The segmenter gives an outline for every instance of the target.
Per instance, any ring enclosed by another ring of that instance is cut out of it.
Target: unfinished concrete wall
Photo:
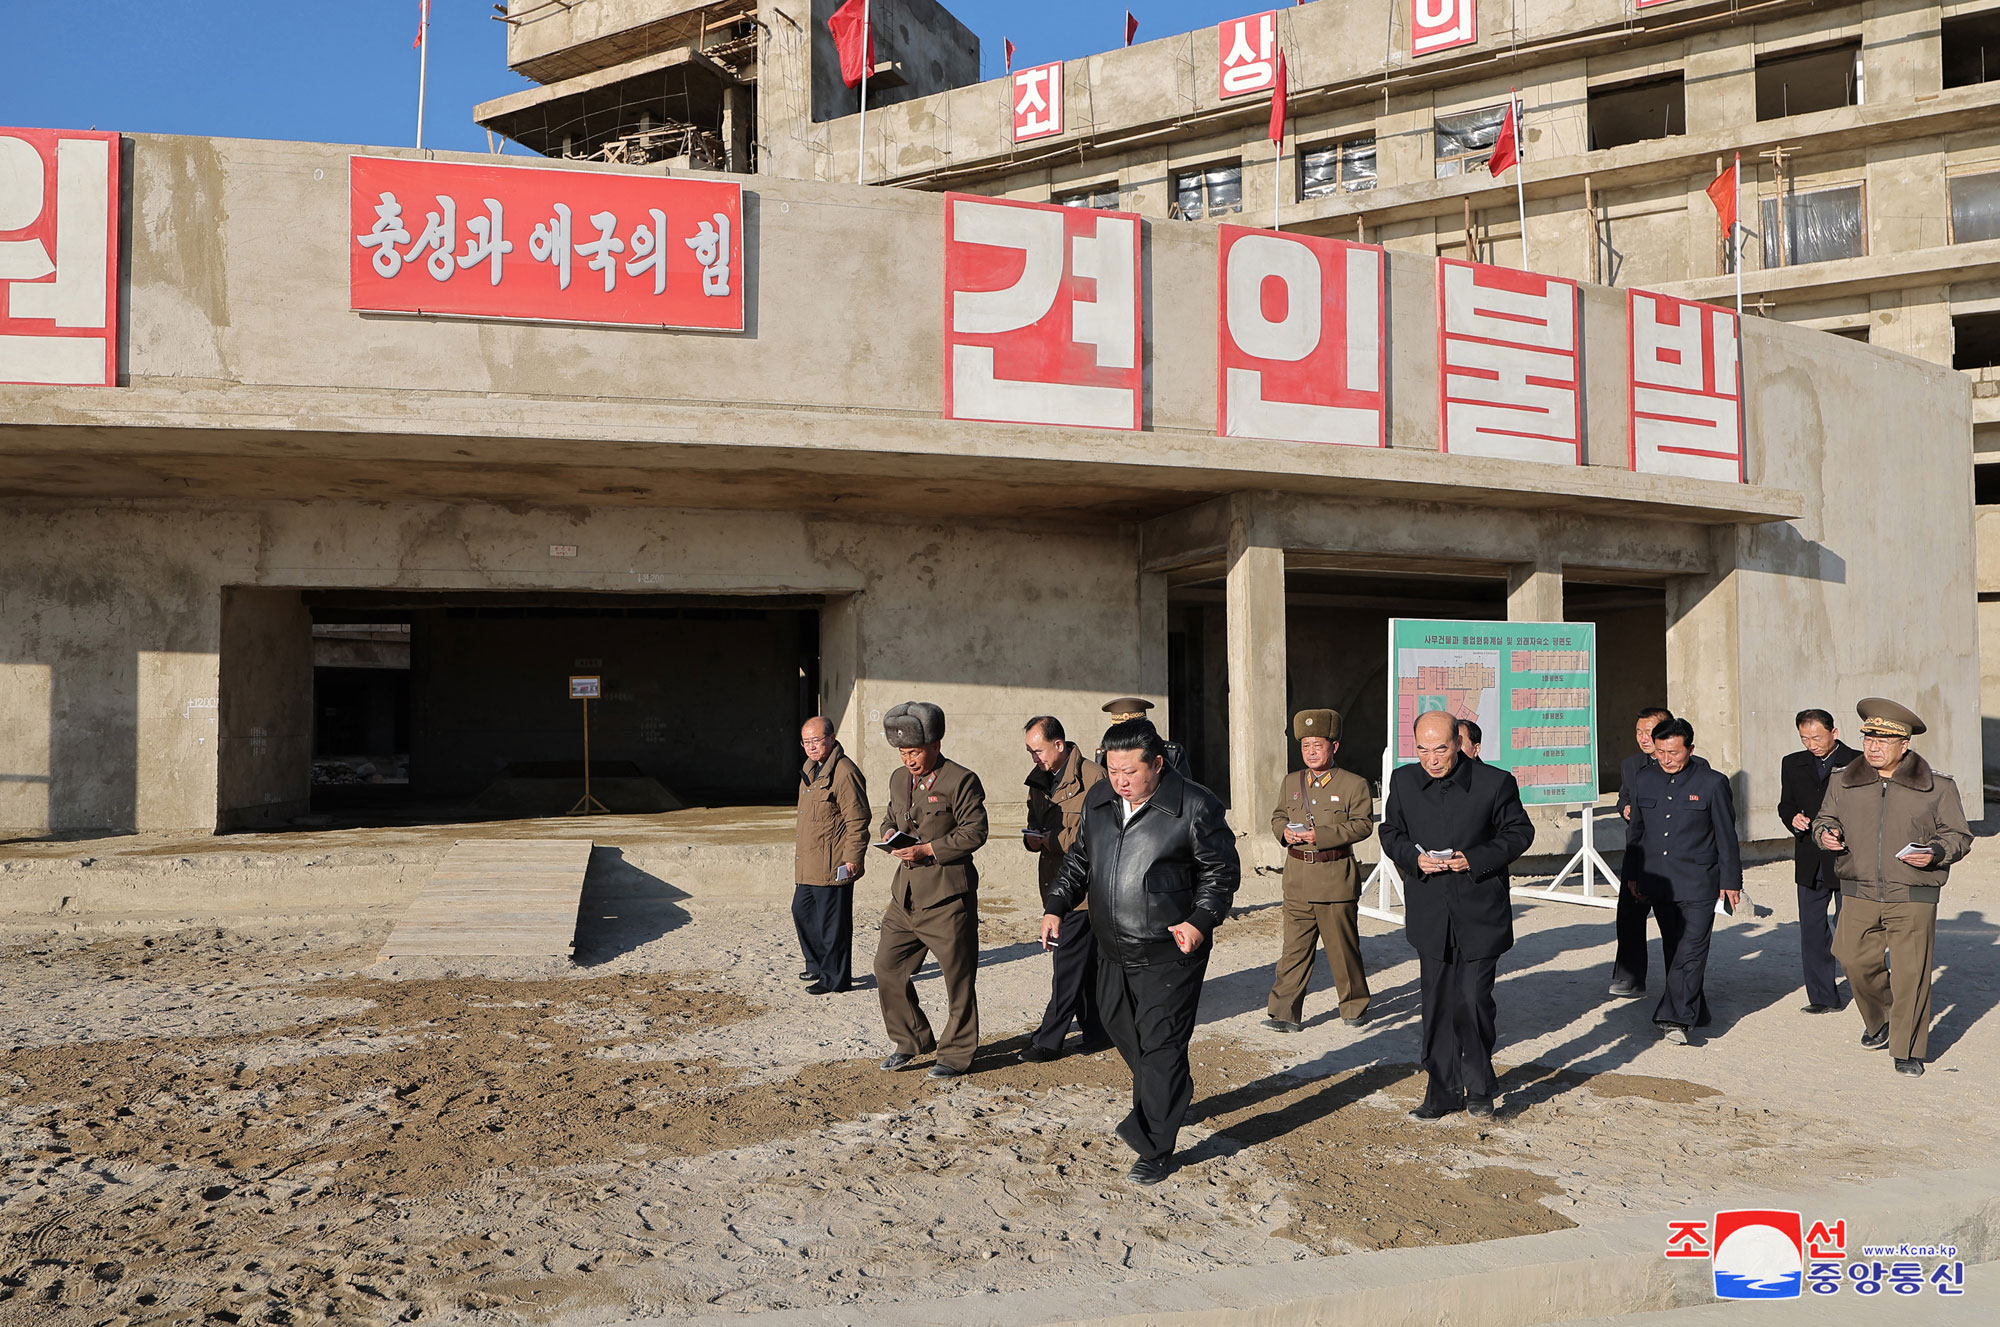
[[[216,820],[219,829],[281,826],[307,811],[310,796],[313,731],[313,647],[310,616],[296,590],[231,585],[221,590]]]

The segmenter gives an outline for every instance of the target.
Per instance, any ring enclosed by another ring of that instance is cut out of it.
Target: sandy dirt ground
[[[1860,1046],[1857,1015],[1804,1016],[1789,865],[1752,872],[1756,910],[1719,931],[1708,983],[1718,1022],[1688,1048],[1658,1041],[1648,1001],[1608,999],[1610,913],[1565,904],[1524,904],[1498,990],[1504,1105],[1497,1121],[1407,1119],[1420,1091],[1415,961],[1397,929],[1363,923],[1376,1004],[1360,1029],[1337,1020],[1320,966],[1302,1035],[1259,1027],[1278,935],[1273,882],[1254,883],[1217,939],[1195,1050],[1197,1091],[1178,1172],[1155,1190],[1125,1181],[1130,1155],[1112,1134],[1130,1086],[1115,1052],[1026,1066],[1014,1059],[1048,992],[1031,897],[983,903],[982,1050],[971,1077],[948,1085],[876,1067],[885,1047],[872,983],[844,996],[806,996],[785,904],[690,895],[600,847],[581,908],[578,962],[377,965],[392,913],[166,924],[99,917],[12,921],[0,929],[0,1324],[613,1323],[627,1318],[871,1303],[1165,1276],[1399,1246],[1475,1241],[1779,1189],[1968,1165],[2000,1142],[1988,1084],[2000,1060],[1994,900],[2000,896],[2000,856],[1983,840],[1941,906],[1932,1072],[1912,1081]],[[883,880],[861,885],[856,966],[867,971]],[[930,968],[918,983],[935,1019],[942,990]]]

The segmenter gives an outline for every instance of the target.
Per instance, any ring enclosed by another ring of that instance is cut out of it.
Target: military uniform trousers
[[[1052,963],[1051,995],[1040,1026],[1030,1039],[1034,1046],[1051,1051],[1060,1050],[1073,1021],[1077,1026],[1086,1046],[1101,1046],[1108,1038],[1098,1013],[1096,988],[1098,957],[1088,909],[1078,908],[1063,915],[1054,948],[1048,952]]]
[[[792,905],[793,919],[806,969],[821,983],[836,991],[847,991],[851,982],[851,953],[853,933],[853,887],[849,885],[821,886],[797,884]]]
[[[1657,920],[1661,935],[1665,990],[1653,1014],[1656,1025],[1707,1026],[1712,1020],[1705,994],[1705,975],[1715,920],[1715,899],[1689,902],[1651,900],[1646,904]]]
[[[1455,940],[1448,937],[1444,957],[1419,954],[1422,1033],[1422,1062],[1429,1078],[1425,1102],[1436,1105],[1460,1106],[1468,1095],[1491,1098],[1498,1091],[1491,1054],[1497,1037],[1496,1006],[1493,995],[1498,958],[1467,959],[1458,951]]]
[[[1848,896],[1842,899],[1834,948],[1849,978],[1855,1004],[1868,1033],[1889,1025],[1889,1049],[1897,1059],[1928,1059],[1936,903],[1880,902]]]
[[[1169,1157],[1174,1151],[1179,1127],[1192,1101],[1193,1087],[1188,1052],[1211,946],[1207,943],[1190,955],[1161,963],[1125,966],[1099,954],[1097,991],[1100,1018],[1133,1076],[1132,1109],[1116,1128],[1119,1135],[1141,1158]]]
[[[1323,942],[1343,1018],[1360,1019],[1370,1003],[1371,995],[1361,958],[1358,931],[1358,899],[1316,903],[1286,899],[1281,903],[1282,945],[1268,1002],[1268,1016],[1274,1020],[1301,1023],[1304,999],[1308,989],[1316,950]]]
[[[913,1056],[935,1050],[937,1063],[961,1070],[969,1069],[978,1043],[976,976],[978,961],[978,915],[976,895],[966,894],[927,909],[911,908],[906,890],[901,898],[893,896],[882,921],[874,969],[885,1027],[896,1050]],[[937,959],[949,1008],[942,1036],[936,1034],[919,1003],[913,977],[928,955]]]
[[[1805,990],[1809,1003],[1839,1008],[1838,979],[1839,974],[1832,948],[1835,924],[1829,909],[1837,916],[1840,894],[1824,873],[1819,884],[1796,886],[1799,915],[1800,948]]]

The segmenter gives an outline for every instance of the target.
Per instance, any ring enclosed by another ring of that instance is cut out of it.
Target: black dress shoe
[[[809,970],[798,973],[798,980],[809,982],[814,982],[818,980],[817,974]]]
[[[1923,1060],[1912,1058],[1905,1059],[1899,1058],[1894,1061],[1894,1068],[1897,1073],[1912,1076],[1922,1076],[1925,1071],[1925,1064]]]
[[[928,1070],[928,1078],[941,1080],[954,1079],[963,1076],[967,1073],[967,1069],[936,1063]]]
[[[1302,1023],[1273,1018],[1266,1018],[1261,1025],[1266,1028],[1285,1033],[1296,1033],[1302,1030]]]
[[[1643,984],[1635,984],[1628,981],[1614,981],[1608,988],[1611,995],[1623,998],[1635,998],[1641,996],[1646,992]]]
[[[1366,1019],[1365,1011],[1364,1014],[1353,1016],[1342,1015],[1341,1020],[1346,1026],[1353,1027],[1359,1027],[1363,1025]]]
[[[806,988],[806,993],[815,996],[840,993],[845,993],[852,988],[848,985],[843,985],[836,987],[831,987],[822,982],[816,982]]]
[[[1018,1059],[1024,1063],[1044,1063],[1060,1058],[1061,1054],[1060,1049],[1054,1049],[1035,1044],[1031,1044],[1020,1052]]]
[[[1864,1048],[1873,1049],[1881,1049],[1887,1047],[1889,1034],[1889,1027],[1887,1023],[1873,1032],[1864,1032],[1860,1042]]]
[[[1146,1158],[1142,1157],[1134,1162],[1128,1173],[1128,1178],[1140,1185],[1149,1186],[1157,1184],[1167,1178],[1172,1169],[1170,1157],[1160,1157]]]
[[[1463,1107],[1456,1103],[1443,1103],[1427,1099],[1408,1113],[1411,1118],[1428,1121],[1443,1118],[1451,1114],[1458,1113]]]
[[[882,1061],[880,1067],[886,1071],[897,1071],[902,1070],[909,1066],[915,1059],[914,1055],[898,1051],[891,1054]]]
[[[1468,1095],[1465,1109],[1468,1115],[1479,1118],[1488,1119],[1493,1118],[1496,1112],[1495,1103],[1493,1097],[1485,1097]]]
[[[1823,1004],[1815,1002],[1802,1007],[1801,1012],[1814,1015],[1835,1013],[1840,1011],[1840,1006]]]

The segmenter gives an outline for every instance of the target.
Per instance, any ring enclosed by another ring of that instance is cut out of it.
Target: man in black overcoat
[[[1463,1109],[1476,1116],[1491,1117],[1497,1088],[1491,1057],[1497,1031],[1493,992],[1498,960],[1513,944],[1509,868],[1531,845],[1535,834],[1513,776],[1499,767],[1464,758],[1457,745],[1454,718],[1441,710],[1420,715],[1414,726],[1418,762],[1392,772],[1380,838],[1384,853],[1400,872],[1404,887],[1407,937],[1420,956],[1423,1062],[1429,1078],[1425,1099],[1411,1115],[1429,1121]]]
[[[1802,1012],[1817,1014],[1836,1012],[1841,1006],[1832,942],[1839,888],[1834,869],[1835,856],[1815,844],[1810,824],[1820,810],[1831,775],[1846,766],[1858,753],[1839,739],[1839,731],[1830,713],[1822,709],[1801,710],[1795,721],[1803,749],[1783,758],[1778,813],[1795,840],[1795,880],[1799,914],[1801,960],[1808,1002]]]

